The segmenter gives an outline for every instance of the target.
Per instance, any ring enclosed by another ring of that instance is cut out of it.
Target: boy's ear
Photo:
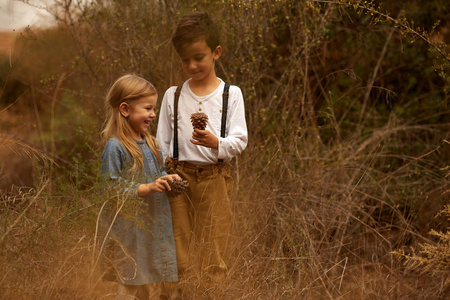
[[[213,52],[213,59],[214,61],[218,60],[222,52],[222,47],[219,45],[218,45]]]
[[[119,110],[122,116],[126,118],[128,117],[129,113],[129,104],[125,102],[122,102],[119,106]]]

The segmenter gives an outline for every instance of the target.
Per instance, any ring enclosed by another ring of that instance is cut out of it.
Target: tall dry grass
[[[44,153],[59,165],[36,163],[33,188],[1,191],[0,265],[3,271],[0,281],[0,293],[4,299],[114,299],[115,285],[101,282],[101,271],[94,267],[99,248],[94,246],[97,215],[104,201],[97,196],[100,145],[97,138],[102,121],[102,98],[109,84],[121,73],[137,72],[155,83],[161,95],[168,86],[181,83],[183,76],[169,37],[178,15],[194,9],[208,10],[223,28],[224,54],[217,69],[221,78],[242,88],[245,97],[250,140],[248,149],[233,162],[235,185],[233,200],[234,221],[228,256],[229,276],[219,285],[206,288],[201,277],[193,276],[184,282],[188,295],[194,299],[319,299],[443,299],[448,296],[447,273],[422,273],[405,265],[391,252],[400,249],[408,253],[423,243],[435,243],[436,238],[427,234],[430,228],[445,229],[449,223],[444,217],[434,218],[448,200],[448,180],[441,169],[448,164],[449,153],[447,144],[449,128],[447,82],[433,71],[433,66],[445,72],[445,61],[427,52],[431,36],[410,43],[410,33],[386,19],[376,20],[385,11],[375,7],[348,7],[349,1],[261,1],[174,1],[168,2],[94,1],[90,4],[68,2],[53,11],[59,22],[58,28],[24,33],[18,42],[9,77],[25,82],[28,88],[16,103],[0,114],[25,115],[35,126],[35,139],[25,137],[39,149],[29,153]],[[22,153],[27,149],[16,143],[12,150]],[[410,25],[400,16],[397,24]],[[411,0],[411,10],[420,6]],[[381,13],[372,17],[370,8]]]

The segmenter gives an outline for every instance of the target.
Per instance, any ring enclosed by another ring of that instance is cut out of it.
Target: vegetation
[[[250,142],[246,151],[232,162],[235,181],[233,234],[228,258],[230,276],[208,293],[215,299],[444,299],[450,295],[448,256],[448,166],[450,159],[449,56],[447,44],[449,40],[448,6],[442,0],[372,1],[345,0],[277,1],[205,0],[201,1],[55,0],[46,8],[54,14],[57,24],[49,29],[27,28],[18,35],[13,54],[0,56],[0,152],[2,168],[0,179],[0,293],[3,299],[109,299],[115,291],[114,285],[101,282],[97,266],[96,223],[102,204],[97,185],[102,147],[99,138],[104,118],[103,99],[110,84],[121,74],[133,72],[155,83],[161,99],[165,89],[186,79],[169,39],[178,16],[194,10],[207,10],[221,27],[224,52],[217,66],[218,75],[227,82],[240,86],[244,94]],[[190,297],[203,300],[202,278],[190,278],[186,284]]]

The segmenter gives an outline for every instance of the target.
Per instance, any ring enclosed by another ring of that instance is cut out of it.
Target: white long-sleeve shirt
[[[239,87],[231,85],[229,91],[228,110],[227,114],[225,138],[220,137],[222,114],[222,97],[224,86],[223,80],[213,93],[205,96],[197,96],[190,89],[188,80],[183,85],[178,104],[178,143],[179,161],[186,161],[193,164],[200,165],[213,164],[217,163],[218,159],[223,159],[224,162],[228,162],[235,156],[241,153],[247,147],[248,137],[245,116],[245,109],[242,93]],[[174,95],[177,87],[173,86],[166,91],[162,101],[156,138],[160,143],[164,158],[168,156],[173,157],[174,125]],[[219,138],[219,145],[218,149],[214,149],[196,145],[190,142],[192,135],[193,129],[190,118],[191,114],[198,112],[205,113],[208,117],[208,121],[206,129]]]

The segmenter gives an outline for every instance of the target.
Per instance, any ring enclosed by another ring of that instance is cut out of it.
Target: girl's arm
[[[136,178],[136,181],[132,180],[124,179],[122,175],[127,164],[131,164],[131,159],[123,149],[120,143],[115,139],[108,141],[102,154],[102,172],[104,179],[110,182],[106,185],[112,188],[118,188],[122,191],[130,195],[134,195],[140,197],[148,195],[157,192],[163,192],[170,189],[169,183],[167,181],[172,182],[175,180],[182,180],[177,174],[165,175],[158,178],[154,181],[150,183],[144,184],[139,183],[139,178]]]
[[[116,138],[112,138],[106,144],[102,154],[102,161],[101,170],[104,187],[108,190],[117,189],[123,194],[132,195],[137,196],[137,191],[139,184],[138,179],[131,178],[125,179],[123,175],[124,171],[125,170],[131,167],[132,163],[131,157],[125,152],[120,143]]]

